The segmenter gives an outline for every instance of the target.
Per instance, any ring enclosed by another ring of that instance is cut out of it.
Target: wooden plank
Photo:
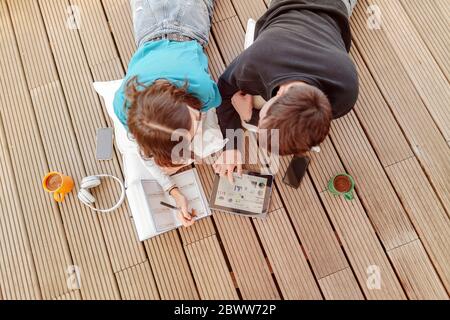
[[[311,158],[311,162],[308,170],[313,178],[318,192],[324,191],[328,189],[328,182],[336,173],[343,172],[344,168],[337,154],[330,137],[327,137],[324,141],[320,146],[321,150],[320,154],[315,153],[311,152],[307,155]],[[322,156],[324,155],[330,155],[330,157]]]
[[[313,300],[322,299],[320,291],[296,236],[295,232],[290,222],[284,209],[278,209],[278,210],[270,212],[265,220],[255,220],[254,223],[264,249],[267,254],[269,261],[284,299],[291,300]]]
[[[197,290],[182,246],[176,230],[145,241],[145,246],[149,256],[149,260],[152,268],[161,299],[166,300],[191,300],[198,299],[199,295]]]
[[[264,254],[259,244],[257,236],[250,221],[246,219],[219,212],[215,212],[214,218],[224,247],[231,265],[239,289],[244,300],[271,300],[280,298]]]
[[[401,63],[438,127],[447,141],[450,141],[450,113],[448,112],[450,103],[450,86],[448,80],[441,70],[419,33],[398,0],[381,0],[376,2],[383,14],[383,31],[389,40],[393,49],[397,54]],[[439,32],[448,36],[450,30],[449,24]],[[433,17],[428,16],[428,20]]]
[[[386,171],[400,199],[428,253],[446,287],[448,288],[450,270],[446,270],[448,259],[446,249],[448,245],[448,239],[445,235],[449,234],[447,216],[422,169],[413,154],[405,138],[393,117],[389,107],[384,100],[362,59],[358,50],[353,50],[353,56],[358,68],[361,89],[359,102],[354,110],[359,119],[382,164],[386,167]],[[420,187],[416,192],[411,179],[417,180]]]
[[[354,201],[347,201],[339,197],[334,197],[325,191],[321,193],[321,198],[323,202],[341,241],[353,270],[367,299],[405,299],[405,295],[393,269],[371,225],[359,200],[357,194]],[[369,271],[372,265],[378,270],[382,276],[382,283],[380,290],[375,290],[366,285],[368,278],[368,269]]]
[[[29,253],[23,252],[23,256],[19,255],[7,255],[12,259],[23,259],[20,267],[5,262],[4,266],[13,268],[19,272],[10,274],[5,279],[9,284],[0,282],[4,298],[38,298],[41,290],[43,298],[49,298],[63,294],[67,291],[66,278],[66,270],[68,266],[73,264],[67,244],[63,229],[60,215],[57,208],[43,191],[38,183],[30,183],[29,181],[40,181],[45,173],[49,171],[48,165],[34,113],[16,42],[13,35],[12,24],[8,15],[8,9],[5,1],[0,1],[0,37],[2,44],[0,48],[0,66],[2,71],[0,75],[0,115],[3,121],[3,129],[2,156],[10,155],[10,160],[5,159],[1,161],[6,166],[3,171],[5,181],[10,181],[10,189],[16,191],[2,194],[10,200],[3,199],[4,205],[14,204],[14,208],[10,206],[5,212],[12,210],[17,219],[23,214],[22,218],[25,222],[26,230],[22,230],[15,236],[24,237],[28,236],[36,269],[27,276],[27,282],[20,285],[17,276],[25,276],[30,270],[30,260]],[[22,239],[13,245],[17,250],[24,249]],[[34,279],[36,271],[39,283]],[[4,245],[8,244],[5,237]],[[29,53],[28,49],[25,54]]]
[[[236,41],[236,39],[243,39],[245,35],[239,21],[238,17],[232,17],[227,20],[221,21],[213,24],[212,29],[217,43],[221,52],[226,65],[230,64],[234,59],[244,48],[243,41]]]
[[[234,234],[230,234],[230,230],[237,231],[239,235],[245,233],[254,234],[250,220],[233,216],[228,218],[229,214],[215,213],[214,219],[219,229],[222,240],[233,270],[235,278],[244,299],[248,298],[257,299],[271,299],[276,296],[270,296],[266,289],[271,289],[274,295],[276,295],[276,290],[271,280],[263,255],[254,249],[259,246],[256,238],[250,236],[251,241],[246,240],[240,241]],[[204,165],[198,166],[203,186],[208,194],[212,191],[213,175],[211,167]],[[304,288],[304,284],[300,282],[296,287],[297,280],[303,278],[290,270],[284,269],[285,278],[291,278],[291,298],[295,297],[293,292],[300,287]],[[308,290],[303,296],[311,298],[312,296]],[[246,230],[242,228],[243,222],[247,222],[248,226]],[[273,253],[269,251],[268,255],[270,262]],[[250,251],[246,252],[244,246],[247,246]],[[300,269],[304,268],[305,264],[299,266]],[[248,265],[252,265],[252,270],[249,270]],[[247,261],[242,263],[242,257]],[[254,271],[259,266],[261,270]],[[253,247],[248,247],[253,242]],[[232,222],[235,226],[229,226]],[[259,261],[257,255],[261,256]],[[277,265],[277,272],[279,269],[279,265]],[[212,159],[206,162],[213,162]],[[230,227],[232,229],[224,229]],[[316,297],[320,297],[320,293]],[[252,285],[249,288],[248,284]]]
[[[397,247],[417,239],[417,235],[388,178],[361,126],[355,116],[354,112],[348,113],[348,115],[333,122],[330,134],[340,158],[345,165],[348,172],[354,177],[358,194],[366,211],[370,218],[384,246],[388,250]],[[347,143],[351,140],[351,144]]]
[[[443,288],[440,284],[432,265],[427,259],[422,259],[425,255],[420,243],[418,240],[392,249],[389,254],[395,265],[400,265],[399,274],[400,279],[406,284],[406,293],[412,298],[422,298],[443,297],[442,293]],[[420,199],[430,196],[433,200],[430,211],[427,206],[428,212],[439,211],[439,219],[436,219],[437,223],[448,220],[442,220],[445,215],[445,211],[440,205],[439,200],[434,193],[432,188],[426,180],[423,180],[427,190],[416,199],[413,195],[407,193],[408,184],[398,188],[402,190],[399,194],[404,204],[406,203],[406,209],[410,215],[416,208],[412,207],[414,202],[419,202]],[[40,84],[40,77],[34,74],[29,77],[39,85],[32,90],[34,101],[37,105],[44,105],[42,95],[48,95],[56,97],[60,100],[61,88],[58,83]],[[105,75],[111,71],[113,75],[121,69],[117,65],[117,60],[113,59],[89,66],[95,75]],[[397,172],[390,173],[390,168],[397,168],[412,160],[412,166],[405,171],[413,178],[413,174],[418,174],[419,179],[425,179],[420,169],[420,165],[413,159],[406,158],[407,160],[401,163],[394,161],[387,168],[389,177],[393,180],[392,178]],[[326,286],[332,286],[335,291],[337,286],[335,283],[336,279],[340,283],[349,276],[353,280],[352,273],[338,271],[337,275],[333,274],[329,275],[323,282],[332,282],[324,286],[319,282],[326,295],[333,296],[333,292],[328,292],[329,288]],[[198,230],[195,233],[189,234],[185,237],[183,231],[181,235],[185,244],[194,243],[202,239],[201,236],[206,231]],[[316,185],[319,181],[325,181],[327,174],[326,170],[315,177]],[[62,295],[65,297],[79,296],[79,291],[70,292]],[[434,233],[442,231],[445,233],[436,233],[447,235],[447,227],[445,224],[441,231],[433,230]],[[431,257],[437,269],[439,262],[437,258]],[[417,278],[412,275],[426,273],[423,277]],[[423,206],[416,215],[423,214],[424,211]],[[403,183],[403,173],[399,180],[398,184]],[[208,218],[207,223],[210,228],[212,220]],[[446,270],[438,270],[440,277]],[[427,216],[422,216],[423,222],[427,222]],[[419,218],[417,218],[417,222],[412,221],[416,225],[420,225]],[[427,237],[423,236],[418,232],[422,239]],[[57,103],[64,103],[57,99]],[[284,223],[278,221],[278,225]],[[208,230],[214,232],[213,228]],[[108,69],[111,65],[113,69]],[[426,249],[430,252],[432,249]],[[219,276],[224,275],[221,272]],[[332,148],[331,144],[327,145]],[[403,141],[400,137],[399,141]],[[433,246],[437,245],[433,242]],[[204,292],[207,292],[207,287]],[[198,226],[202,227],[200,223]],[[342,271],[349,271],[345,269]]]
[[[145,262],[121,271],[116,274],[118,284],[121,294],[122,299],[127,300],[157,300],[160,298],[153,276],[149,276],[152,272],[149,262],[145,260]]]
[[[267,9],[266,5],[263,0],[231,0],[231,1],[244,29],[246,28],[248,20],[251,18],[256,20],[265,13]]]
[[[350,268],[345,268],[345,269],[329,275],[319,280],[319,284],[325,297],[325,299],[330,300],[363,300],[364,297],[360,289],[357,284],[354,280],[354,276]],[[342,283],[346,283],[349,285],[342,288]]]
[[[320,193],[321,198],[329,217],[342,243],[343,248],[365,295],[369,299],[404,299],[405,296],[386,255],[379,241],[371,222],[367,216],[360,200],[357,195],[353,201],[348,202],[340,198],[331,196],[326,190]],[[328,179],[338,172],[346,172],[335,150],[327,137],[324,147],[320,153],[311,155],[313,165],[310,166],[315,170],[310,170],[311,176],[317,190],[325,190]],[[366,271],[371,265],[375,265],[379,267],[389,280],[386,286],[381,288],[381,290],[370,290],[366,285]]]
[[[244,41],[239,39],[244,39],[244,32],[242,27],[230,0],[217,0],[215,3],[215,19],[212,25],[212,31],[225,63],[227,66],[244,48]]]
[[[250,220],[221,212],[214,211],[214,220],[223,245],[232,269],[235,278],[243,299],[278,299],[279,297],[276,287],[272,279],[269,269]],[[197,166],[207,197],[209,197],[212,190],[214,175],[212,168],[207,165],[199,165]]]
[[[133,35],[133,25],[130,7],[130,0],[102,0],[102,4],[104,8],[108,22],[116,44],[124,69],[126,69],[131,58],[135,51],[136,46]]]
[[[385,31],[381,30],[368,30],[366,22],[367,18],[364,8],[364,2],[357,7],[352,19],[352,28],[355,42],[373,77],[394,114],[415,154],[420,162],[447,211],[450,209],[450,161],[450,150],[445,140],[433,120],[405,70],[399,58],[391,46]]]
[[[231,4],[230,0],[216,0],[214,4],[214,10],[213,21],[214,23],[223,21],[231,18],[236,17],[236,13],[232,5]]]
[[[88,175],[103,173],[108,173],[123,178],[117,157],[113,157],[112,161],[96,161],[95,157],[96,135],[97,128],[105,127],[109,124],[105,121],[104,111],[92,86],[93,81],[79,35],[76,29],[72,30],[66,27],[67,4],[65,0],[52,1],[44,0],[39,2],[47,33],[49,37],[52,51],[55,61],[73,127],[80,152],[82,163]],[[146,259],[142,244],[138,240],[130,216],[130,212],[127,206],[123,206],[115,212],[98,216],[114,271],[119,271],[142,262]],[[110,180],[103,180],[102,186],[92,191],[97,200],[97,205],[104,208],[109,207],[117,201],[120,190],[116,183]],[[90,25],[91,18],[85,13],[82,29],[88,31],[96,27]],[[83,12],[90,12],[95,15],[94,7],[84,8],[82,1],[78,2],[79,8]],[[107,42],[106,38],[103,42]]]
[[[201,299],[212,300],[232,300],[239,299],[225,260],[223,256],[217,239],[215,235],[209,237],[190,244],[185,248],[188,260],[190,263],[194,277],[197,281],[197,285],[199,293]]]
[[[372,184],[362,183],[364,187],[360,192],[365,203],[368,211],[377,228],[383,239],[383,243],[389,247],[392,248],[418,238],[415,232],[393,190],[374,152],[370,147],[370,143],[366,138],[362,129],[356,121],[342,125],[342,122],[348,121],[349,117],[340,120],[341,126],[336,130],[334,136],[338,142],[337,148],[346,166],[360,173],[355,175],[365,179],[370,180]],[[382,195],[385,197],[379,201],[380,197],[379,191],[375,199],[374,195],[377,190],[385,190],[387,189],[379,186],[374,186],[374,182],[380,183],[384,186],[388,186],[390,190]],[[323,174],[328,170],[319,170],[320,186],[326,185],[324,177],[328,176],[329,180],[330,174]],[[353,141],[353,147],[357,146],[365,150],[355,150],[350,148],[346,148],[344,141]],[[318,163],[316,169],[325,167],[333,157],[319,157],[328,160],[328,163]],[[360,160],[357,155],[364,155],[365,161],[354,161],[354,159]],[[350,140],[348,136],[342,134],[342,132],[352,132]],[[387,208],[386,212],[379,213],[380,208]],[[426,253],[421,257],[427,261]],[[364,162],[364,166],[357,167]],[[339,125],[337,121],[334,126]],[[368,165],[370,170],[366,170]],[[365,189],[366,185],[370,187]]]
[[[40,130],[45,152],[50,168],[62,171],[78,181],[86,174],[84,169],[69,115],[63,93],[58,79],[54,79],[47,84],[43,84],[38,75],[41,68],[52,70],[52,74],[56,74],[48,42],[35,42],[45,36],[45,31],[37,3],[33,1],[23,2],[9,2],[17,37],[19,49],[24,52],[32,51],[33,55],[22,57],[26,75],[40,84],[38,87],[29,87],[37,121],[40,125]],[[84,207],[77,201],[75,196],[71,194],[59,208],[63,218],[65,230],[72,253],[73,263],[81,269],[81,279],[82,283],[81,292],[84,298],[118,298],[118,292],[107,252],[97,216]],[[60,139],[61,132],[59,128],[64,128],[64,139]],[[66,272],[66,266],[59,272]]]
[[[308,175],[304,179],[299,189],[293,189],[281,182],[282,178],[288,167],[291,157],[282,157],[280,161],[280,169],[276,176],[277,187],[284,201],[287,210],[292,220],[297,233],[316,276],[319,279],[339,271],[349,266],[342,249],[335,235],[326,213],[320,203],[320,200]]]
[[[425,43],[448,80],[450,80],[450,58],[448,50],[450,46],[449,28],[450,22],[450,8],[447,0],[424,1],[416,0],[400,0],[404,10],[406,11],[409,17],[414,24],[415,29],[420,33],[422,39]]]
[[[370,145],[369,141],[365,135],[353,112],[335,121],[332,123],[331,137],[339,154],[339,158],[329,150],[316,156],[337,163],[341,159],[349,173],[354,176],[357,186],[358,196],[370,219],[385,248],[392,249],[418,239],[417,235],[388,178]],[[367,234],[365,240],[369,246],[379,246],[378,239]],[[425,251],[418,251],[417,254],[422,254],[418,259],[431,263]],[[366,234],[372,227],[366,221],[366,227],[358,224],[358,228]],[[407,274],[410,279],[419,278],[421,274]],[[395,270],[399,269],[403,266],[393,263]],[[341,228],[335,224],[338,234]],[[375,254],[370,249],[368,254]],[[352,141],[352,145],[348,145],[348,141]],[[339,238],[349,237],[348,234]],[[385,255],[381,250],[380,255]],[[348,253],[349,259],[352,254]],[[351,264],[355,269],[355,264]],[[418,272],[420,270],[410,270]],[[360,214],[365,213],[361,210]]]
[[[112,37],[110,28],[104,12],[103,7],[100,1],[73,0],[69,0],[70,4],[74,10],[80,12],[80,26],[76,31],[80,36],[87,62],[91,68],[106,62],[114,61],[120,66],[120,60],[114,41]],[[120,74],[103,74],[103,76],[116,76],[120,77],[124,75],[122,71]],[[67,6],[66,8],[66,18],[67,16]],[[111,71],[115,71],[115,69],[111,69]],[[106,72],[109,70],[104,70],[102,71]]]
[[[20,195],[18,191],[14,176],[3,129],[3,124],[0,117],[0,216],[0,263],[1,267],[0,278],[0,288],[1,296],[7,299],[37,299],[41,297],[37,275],[32,253],[26,229],[22,211],[19,199]],[[3,17],[0,16],[0,22],[3,26]],[[3,93],[3,84],[0,87]],[[3,34],[0,39],[4,39]]]
[[[213,223],[211,217],[208,217],[197,222],[192,226],[188,228],[180,228],[179,230],[181,238],[183,245],[188,245],[195,242],[211,236],[216,234]]]
[[[391,166],[386,169],[389,176],[405,208],[414,224],[422,242],[432,261],[440,277],[448,291],[450,287],[450,252],[448,248],[450,247],[450,222],[440,202],[422,171],[418,161],[414,158],[412,158]]]
[[[212,77],[216,82],[220,76],[225,69],[225,65],[223,61],[216,42],[213,36],[211,34],[209,43],[206,49],[206,52],[209,59],[209,71]]]
[[[341,198],[333,197],[326,191],[321,191],[320,196],[332,223],[335,228],[351,266],[356,276],[365,295],[369,299],[404,299],[405,297],[400,284],[378,239],[370,220],[369,220],[358,196],[351,202],[346,201]],[[311,155],[313,164],[310,171],[313,182],[318,190],[325,190],[327,181],[330,177],[339,172],[346,172],[335,150],[328,139],[325,144],[325,146],[320,153]],[[367,268],[374,264],[379,267],[385,276],[389,279],[389,283],[380,290],[371,290],[366,286]]]
[[[352,58],[356,65],[359,77],[360,91],[358,100],[354,109],[354,111],[362,125],[368,138],[380,161],[384,167],[397,163],[415,156],[408,142],[384,98],[377,86],[359,52],[354,46],[351,53]]]
[[[284,299],[305,299],[309,300],[316,299],[322,299],[317,283],[307,261],[307,257],[303,251],[285,208],[282,206],[272,206],[266,219],[262,220],[254,220],[255,228],[258,234]],[[246,168],[253,171],[262,171],[266,163],[263,151],[258,149],[256,136],[252,134],[249,137],[248,149],[250,154],[259,154],[258,159],[250,159],[245,163],[249,163]],[[272,195],[272,200],[279,198],[278,191],[274,189]]]
[[[72,253],[74,264],[80,268],[82,286],[80,291],[85,299],[107,298],[118,298],[118,293],[109,256],[105,244],[98,217],[79,202],[74,191],[59,207],[61,212],[65,230]],[[61,108],[65,107],[64,95],[58,81],[31,90],[31,95],[38,122],[42,124],[48,124],[41,127],[43,141],[50,167],[57,171],[61,171],[70,176],[76,181],[80,181],[85,174],[80,154],[74,151],[73,146],[77,146],[74,131],[66,130],[64,143],[58,138],[58,125],[70,128],[70,121],[68,113],[61,113]]]
[[[427,255],[419,239],[412,242],[389,251],[389,255],[392,262],[397,266],[397,273],[409,298],[415,300],[448,300],[449,298],[446,291],[429,260],[422,258]]]

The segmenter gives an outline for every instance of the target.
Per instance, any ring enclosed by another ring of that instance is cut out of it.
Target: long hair
[[[139,146],[141,151],[145,157],[152,158],[157,165],[164,167],[173,167],[178,165],[172,162],[172,149],[180,142],[176,141],[172,141],[172,134],[179,129],[190,131],[192,124],[192,120],[187,105],[200,111],[201,107],[201,102],[195,97],[187,92],[188,85],[187,81],[182,87],[178,87],[165,80],[158,80],[151,85],[147,87],[137,81],[137,77],[134,77],[128,81],[126,88],[126,96],[129,104],[127,122],[129,130]]]

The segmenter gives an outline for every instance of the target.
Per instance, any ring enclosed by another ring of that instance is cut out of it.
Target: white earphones
[[[82,179],[79,192],[78,193],[78,199],[85,205],[96,212],[107,213],[111,212],[117,209],[121,206],[125,199],[125,187],[122,181],[116,177],[111,175],[105,174],[100,174],[102,175],[89,176]],[[110,178],[115,180],[120,185],[121,189],[121,194],[120,198],[116,204],[112,207],[108,209],[98,209],[93,207],[93,205],[96,201],[95,197],[90,193],[89,189],[97,187],[101,184],[101,178]]]

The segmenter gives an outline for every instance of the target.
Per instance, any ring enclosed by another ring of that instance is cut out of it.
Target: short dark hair
[[[315,86],[307,85],[296,85],[289,88],[284,94],[277,98],[269,109],[266,116],[261,122],[260,129],[268,129],[267,146],[270,152],[271,144],[271,129],[279,129],[279,155],[303,155],[313,147],[318,145],[324,141],[329,132],[332,118],[332,111],[330,102],[324,93]]]

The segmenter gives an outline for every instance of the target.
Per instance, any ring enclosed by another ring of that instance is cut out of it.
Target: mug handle
[[[62,193],[55,192],[53,196],[54,196],[54,199],[55,201],[60,203],[63,202],[65,195],[66,194]]]
[[[344,198],[349,201],[353,200],[354,198],[354,196],[353,192],[349,192],[349,193],[344,194]]]

